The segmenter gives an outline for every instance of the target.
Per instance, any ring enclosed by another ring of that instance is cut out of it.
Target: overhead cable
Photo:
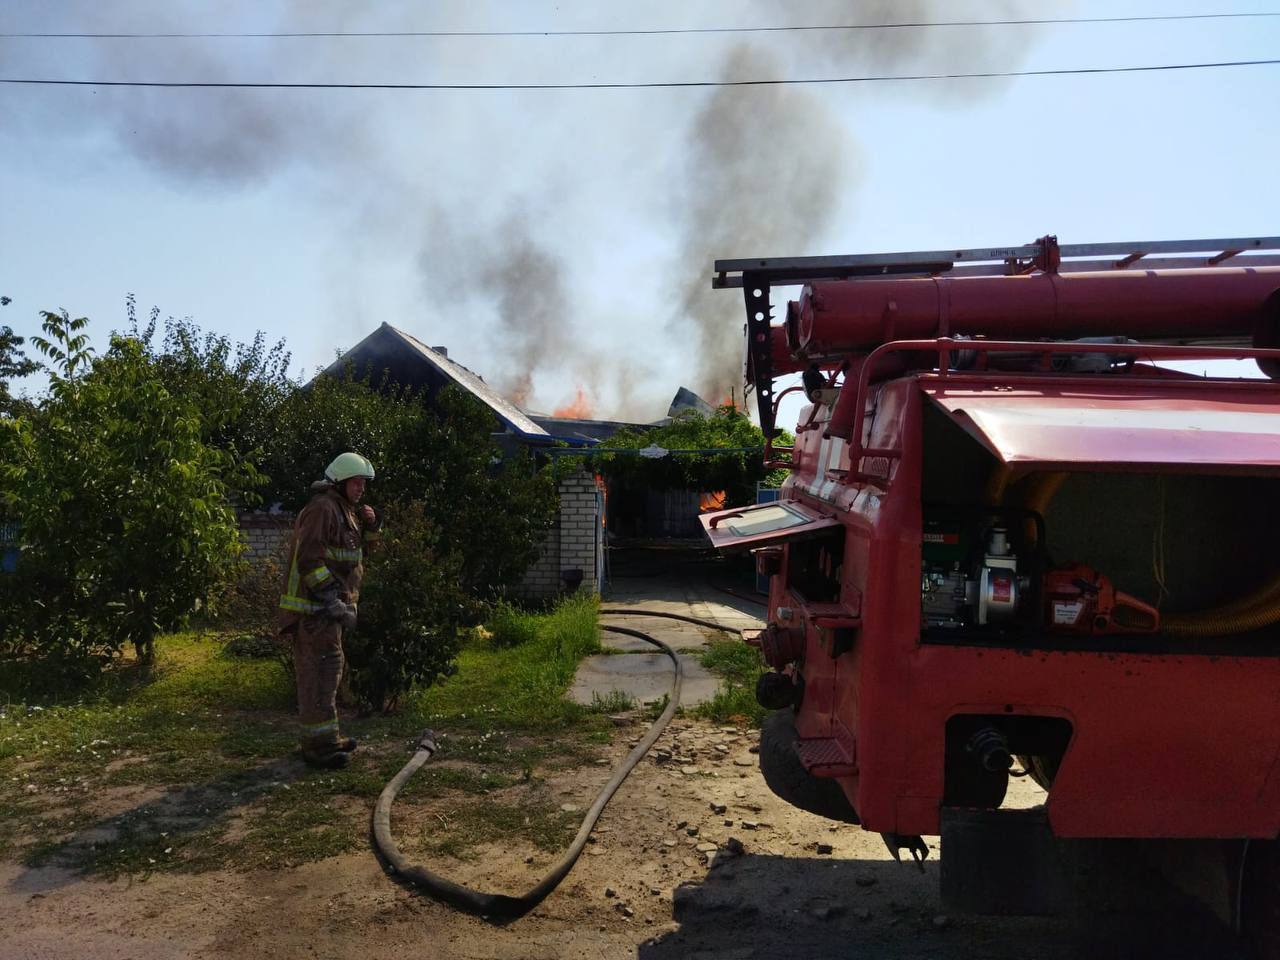
[[[343,90],[581,90],[606,89],[707,88],[901,82],[1138,73],[1272,65],[1280,64],[1280,59],[1264,59],[1117,67],[1071,68],[1019,71],[867,76],[818,78],[680,81],[524,83],[468,83],[286,82],[198,81],[85,80],[9,77],[0,77],[0,84],[65,86],[173,88]]]
[[[1280,12],[1228,12],[1220,13],[1122,16],[1001,19],[802,25],[618,29],[463,31],[434,30],[412,31],[291,31],[269,32],[12,32],[0,33],[0,39],[242,39],[303,38],[341,38],[558,37],[593,36],[636,36],[693,34],[775,33],[817,31],[852,31],[926,28],[1131,23],[1174,21],[1221,20],[1280,16]]]

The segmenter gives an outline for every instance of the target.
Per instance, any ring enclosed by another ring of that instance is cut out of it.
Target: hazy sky
[[[386,320],[436,345],[535,409],[551,410],[585,389],[596,414],[656,419],[682,382],[711,395],[735,380],[743,317],[738,293],[709,291],[712,259],[1020,244],[1052,231],[1064,242],[1279,234],[1280,66],[1135,74],[725,89],[550,91],[217,90],[0,87],[0,292],[13,298],[0,320],[25,336],[38,331],[38,310],[59,307],[90,318],[96,344],[124,322],[124,295],[242,340],[260,329],[289,343],[297,375],[308,375]],[[1151,23],[620,37],[181,39],[0,39],[0,76],[83,79],[506,83],[823,77],[1111,66],[1270,58],[1280,52],[1280,17]],[[0,32],[67,31],[547,30],[786,25],[902,20],[1266,11],[1259,0],[1077,0],[1073,2],[653,2],[637,8],[595,3],[178,2],[3,2]]]

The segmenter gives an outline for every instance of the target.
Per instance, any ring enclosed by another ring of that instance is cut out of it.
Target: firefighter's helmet
[[[333,483],[339,483],[354,478],[374,479],[374,469],[372,463],[366,458],[356,452],[344,452],[335,458],[325,470],[325,478]]]

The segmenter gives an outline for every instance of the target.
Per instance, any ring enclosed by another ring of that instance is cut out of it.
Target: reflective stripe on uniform
[[[360,563],[362,559],[362,550],[359,548],[351,549],[345,548],[327,547],[325,552],[326,558],[341,562],[354,563]]]
[[[321,611],[325,608],[320,604],[295,595],[284,594],[281,598],[279,607],[286,610],[302,613],[316,613]]]
[[[285,596],[296,598],[299,592],[299,577],[297,561],[298,545],[295,543],[293,554],[291,561],[288,581]]]
[[[324,566],[320,566],[303,577],[305,583],[314,590],[324,584],[334,577],[330,570]]]

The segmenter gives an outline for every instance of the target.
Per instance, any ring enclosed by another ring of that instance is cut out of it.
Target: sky
[[[298,377],[307,377],[386,321],[449,353],[528,408],[552,412],[582,395],[593,416],[657,420],[682,383],[715,400],[740,386],[743,310],[738,292],[710,290],[713,259],[1015,245],[1054,232],[1063,243],[1280,235],[1280,191],[1275,184],[1280,65],[1126,74],[727,88],[592,90],[214,90],[0,85],[0,294],[13,298],[0,320],[25,337],[37,332],[42,308],[88,317],[95,345],[125,326],[125,295],[235,340],[285,339]],[[310,82],[535,83],[814,78],[1124,66],[1274,58],[1280,50],[1280,17],[1155,22],[625,36],[72,39],[0,38],[0,77]],[[655,2],[633,6],[577,2],[240,2],[7,0],[0,7],[0,33],[603,30],[1280,11],[1258,0],[1172,0],[763,2]],[[40,391],[39,376],[17,388]]]

